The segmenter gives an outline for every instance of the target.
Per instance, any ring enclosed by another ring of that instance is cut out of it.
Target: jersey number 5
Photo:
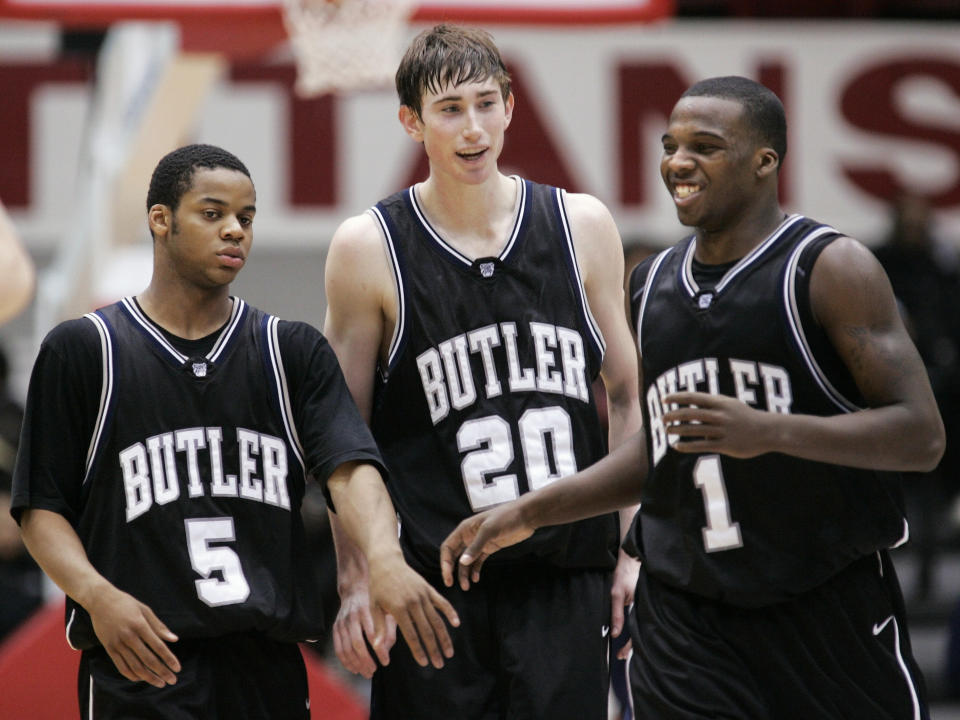
[[[250,592],[249,585],[243,573],[239,557],[233,549],[224,545],[215,543],[228,543],[236,541],[233,517],[186,519],[185,523],[188,549],[192,567],[203,578],[195,581],[198,596],[206,604],[212,607],[245,602]]]
[[[519,497],[518,475],[507,472],[515,457],[511,426],[503,418],[495,415],[469,420],[463,423],[457,434],[458,449],[465,454],[461,464],[463,482],[473,511],[478,512]],[[571,423],[568,413],[561,407],[554,406],[527,410],[520,418],[517,424],[529,488],[533,492],[561,477],[576,472]]]

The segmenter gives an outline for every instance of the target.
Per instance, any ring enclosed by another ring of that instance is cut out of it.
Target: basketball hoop
[[[302,97],[311,97],[330,92],[380,88],[391,85],[400,57],[400,49],[407,20],[414,10],[415,0],[283,0],[283,15],[297,67],[296,93]]]

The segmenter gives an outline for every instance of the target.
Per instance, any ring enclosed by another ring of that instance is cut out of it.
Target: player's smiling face
[[[511,120],[514,101],[512,93],[504,101],[499,84],[491,77],[483,81],[449,85],[436,91],[426,90],[422,99],[421,117],[417,117],[413,110],[405,106],[401,108],[401,119],[407,132],[416,140],[423,142],[431,164],[432,172],[451,175],[463,182],[479,183],[496,173],[498,158],[503,148],[504,134]]]
[[[744,126],[742,105],[721,97],[683,97],[674,107],[667,129],[662,138],[661,175],[677,209],[678,218],[683,224],[711,231],[729,227],[748,203],[754,191],[753,157],[757,142]]]
[[[173,215],[169,234],[165,240],[169,259],[180,276],[203,287],[217,287],[231,282],[245,263],[252,245],[256,195],[252,181],[242,172],[224,168],[198,168],[194,171],[192,186],[182,197],[176,211]]]

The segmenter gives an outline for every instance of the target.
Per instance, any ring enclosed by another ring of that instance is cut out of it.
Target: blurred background
[[[340,221],[426,175],[425,157],[399,125],[392,76],[401,49],[416,32],[437,21],[470,22],[492,31],[513,75],[516,109],[501,160],[503,170],[600,197],[614,213],[631,264],[684,235],[658,174],[659,142],[669,110],[683,89],[702,77],[734,73],[758,79],[778,93],[787,108],[790,146],[782,172],[782,201],[787,210],[805,213],[867,243],[883,262],[931,376],[948,429],[948,453],[937,472],[906,478],[913,539],[895,555],[907,599],[914,645],[931,691],[934,720],[960,719],[960,487],[955,450],[960,383],[960,0],[428,0],[0,0],[0,204],[0,249],[0,305],[0,431],[0,636],[0,685],[11,688],[23,674],[23,652],[40,631],[22,626],[59,599],[23,555],[4,509],[20,411],[37,346],[51,326],[147,286],[152,256],[143,210],[149,174],[163,153],[188,142],[210,142],[235,152],[249,166],[259,194],[253,259],[234,285],[235,293],[270,313],[323,325],[326,244]],[[331,613],[337,608],[321,497],[306,507],[318,550],[318,572],[330,585]],[[328,647],[316,647],[313,654],[341,681]],[[363,683],[345,683],[359,713],[363,713]],[[0,717],[41,719],[44,715],[7,706]]]

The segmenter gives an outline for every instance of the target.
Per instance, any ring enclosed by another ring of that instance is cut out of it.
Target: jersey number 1
[[[702,530],[703,540],[706,551],[711,552],[736,548],[742,545],[739,523],[731,522],[729,504],[719,455],[704,455],[697,460],[693,473],[694,484],[702,491],[707,524]]]

